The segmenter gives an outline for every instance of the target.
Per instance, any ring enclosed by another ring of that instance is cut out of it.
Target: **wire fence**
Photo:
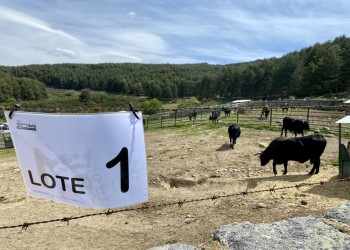
[[[267,116],[266,117],[261,107],[250,106],[246,107],[232,108],[223,106],[221,107],[208,107],[192,108],[173,110],[160,110],[155,114],[143,116],[145,128],[158,128],[176,126],[187,124],[193,125],[197,124],[218,123],[226,125],[234,123],[242,125],[261,126],[266,126],[281,127],[283,118],[287,116],[293,118],[308,121],[310,125],[310,130],[323,130],[333,132],[337,132],[338,126],[335,122],[348,114],[348,110],[343,107],[305,107],[301,106],[284,109],[277,107],[271,107]],[[217,121],[211,119],[213,112],[220,112]],[[196,117],[191,116],[195,111]]]
[[[321,185],[325,185],[331,183],[339,182],[350,181],[350,177],[346,177],[346,178],[329,181],[322,181],[306,183],[299,183],[294,185],[279,187],[274,186],[270,188],[252,191],[247,190],[240,192],[222,195],[213,195],[213,196],[194,199],[188,200],[185,199],[167,203],[158,204],[144,203],[140,206],[121,209],[112,210],[110,209],[106,211],[80,215],[47,220],[36,221],[32,222],[25,222],[20,224],[12,225],[6,225],[0,226],[0,230],[3,230],[16,228],[20,228],[23,230],[27,230],[29,226],[35,225],[52,223],[57,222],[66,222],[68,226],[70,221],[90,217],[105,215],[107,216],[113,214],[134,211],[146,210],[155,209],[163,209],[161,208],[176,206],[180,208],[185,204],[190,203],[194,203],[206,201],[214,201],[218,199],[228,198],[238,196],[243,196],[252,195],[260,193],[273,193],[276,191],[291,189],[299,189],[303,187]]]
[[[269,126],[280,127],[284,117],[288,116],[292,118],[308,121],[311,129],[316,129],[329,131],[333,132],[337,131],[338,126],[335,122],[350,113],[350,106],[342,104],[342,101],[332,100],[288,100],[288,102],[281,100],[273,101],[252,101],[236,104],[230,103],[223,105],[219,105],[203,107],[197,107],[168,110],[144,110],[144,122],[145,128],[154,128],[176,126],[187,124],[193,124],[220,123],[226,125],[234,123],[242,125],[261,126]],[[214,112],[220,112],[217,120],[210,119]],[[267,105],[269,109],[268,114],[264,113],[263,107]],[[196,116],[192,117],[195,112]]]
[[[258,127],[260,126],[277,128],[281,128],[283,118],[287,116],[296,119],[308,121],[311,130],[317,130],[320,132],[325,132],[338,133],[338,124],[334,123],[350,113],[350,105],[344,105],[342,101],[332,100],[289,100],[288,102],[280,100],[274,101],[250,101],[245,103],[235,104],[229,103],[224,105],[220,105],[201,107],[193,107],[177,109],[148,109],[142,110],[143,114],[143,121],[145,129],[172,127],[187,125],[206,124],[219,124],[227,126],[233,123],[241,125],[254,126]],[[69,109],[49,108],[38,109],[38,108],[21,107],[21,111],[33,112],[56,113],[93,113],[126,111],[121,109],[95,107],[90,109],[74,108]],[[2,133],[0,135],[0,149],[12,148],[13,144],[10,136]],[[266,104],[269,108],[268,114],[264,113],[263,108]],[[217,119],[212,119],[213,114],[218,114]]]
[[[198,124],[215,123],[216,121],[209,119],[213,114],[213,111],[220,111],[220,115],[217,122],[223,124],[228,124],[235,123],[243,125],[264,126],[280,126],[282,121],[285,116],[309,121],[311,129],[318,129],[336,132],[338,125],[334,123],[348,114],[347,107],[339,106],[328,106],[324,105],[304,106],[289,105],[287,109],[280,103],[268,103],[270,111],[266,117],[262,109],[261,103],[251,103],[246,105],[234,106],[222,105],[224,106],[200,107],[171,110],[144,110],[145,115],[143,115],[144,128],[155,128],[177,126],[185,124],[190,125]],[[167,203],[157,204],[145,203],[141,205],[122,209],[109,210],[100,212],[40,221],[26,222],[14,225],[0,225],[0,230],[19,228],[26,230],[30,226],[58,222],[66,222],[68,226],[70,221],[89,217],[149,209],[162,208],[174,206],[180,207],[188,203],[193,203],[206,201],[210,201],[237,196],[244,196],[267,192],[272,193],[276,191],[296,188],[297,189],[308,186],[325,185],[332,182],[350,181],[350,177],[331,181],[324,181],[309,183],[301,183],[289,186],[279,187],[274,186],[270,188],[252,191],[246,190],[241,192],[222,195],[216,195],[195,199],[188,200],[184,199]],[[0,137],[0,148],[11,148],[11,145],[8,140]],[[93,113],[100,112],[109,112],[106,110],[88,110]],[[189,116],[195,112],[197,116]],[[61,110],[52,112],[63,112]],[[109,110],[114,112],[119,110]],[[24,110],[28,112],[33,110]]]

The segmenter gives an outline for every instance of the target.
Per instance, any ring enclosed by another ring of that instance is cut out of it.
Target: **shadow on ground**
[[[230,143],[226,143],[220,146],[220,147],[216,149],[216,151],[220,151],[235,150],[231,148],[229,144]]]
[[[247,188],[255,188],[258,186],[259,182],[272,182],[276,181],[280,182],[282,181],[296,183],[301,183],[307,180],[312,176],[308,175],[302,175],[298,174],[300,175],[281,175],[264,177],[252,178],[246,180],[247,184]]]
[[[330,198],[338,198],[343,199],[350,200],[350,181],[339,180],[338,175],[331,177],[328,182],[322,185],[317,185],[308,190],[307,193],[323,196]]]

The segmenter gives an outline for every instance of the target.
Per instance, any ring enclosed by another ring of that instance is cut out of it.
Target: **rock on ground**
[[[333,209],[332,209],[325,214],[325,218],[334,219],[336,219],[342,222],[350,225],[350,201],[348,201],[348,202],[342,205],[338,206]]]
[[[350,249],[350,236],[340,232],[333,227],[326,224],[320,219],[318,219],[311,217],[298,217],[271,223],[252,224],[248,222],[226,225],[222,226],[215,230],[213,238],[222,244],[230,247],[230,249],[249,249],[251,250],[258,249],[262,250],[281,249]]]
[[[156,247],[149,249],[150,250],[200,250],[202,249],[193,246],[179,243],[177,243],[175,244],[167,245]]]
[[[284,249],[306,249],[310,250],[329,249],[339,249],[350,250],[350,235],[341,232],[334,227],[325,223],[323,220],[312,217],[298,217],[271,223],[254,224],[247,222],[224,225],[215,230],[213,234],[213,239],[219,241],[221,245],[227,246],[231,249],[246,249],[253,250],[257,249],[261,250]],[[347,203],[336,207],[325,214],[325,218],[334,219],[350,225],[350,200]],[[200,249],[193,246],[184,244],[177,243],[175,244],[152,248],[149,250],[195,250]]]

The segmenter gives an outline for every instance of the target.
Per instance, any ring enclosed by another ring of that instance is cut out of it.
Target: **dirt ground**
[[[27,196],[21,173],[16,158],[0,158],[0,227],[58,219],[54,222],[31,225],[26,229],[19,227],[0,230],[1,249],[95,249],[142,250],[157,246],[179,242],[196,246],[205,249],[224,249],[212,240],[212,232],[221,225],[249,221],[253,223],[271,222],[294,217],[305,216],[323,217],[326,211],[350,199],[350,181],[337,181],[339,167],[331,165],[331,161],[338,157],[338,137],[327,136],[327,147],[321,158],[321,166],[319,175],[307,176],[311,163],[302,164],[290,162],[287,176],[282,176],[282,166],[278,167],[278,176],[273,175],[271,162],[265,167],[260,166],[259,158],[255,154],[263,150],[262,145],[266,145],[280,133],[271,131],[244,129],[234,149],[230,149],[226,128],[222,127],[209,130],[195,126],[190,129],[171,129],[145,132],[149,181],[149,202],[150,208],[103,215],[89,216],[67,222],[59,219],[105,211],[87,209]],[[322,185],[303,186],[299,188],[294,187],[297,183],[318,183],[322,181],[330,182]],[[288,189],[253,193],[249,192],[274,188],[292,187]],[[177,202],[186,201],[182,206],[178,204],[161,206]],[[218,196],[228,196],[216,199],[210,199]],[[244,196],[242,192],[250,193]]]

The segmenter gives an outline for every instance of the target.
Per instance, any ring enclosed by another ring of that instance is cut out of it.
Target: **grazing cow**
[[[240,126],[235,124],[233,124],[228,127],[228,131],[230,142],[230,146],[233,150],[235,143],[236,145],[236,141],[239,136],[240,136],[241,132]]]
[[[270,112],[269,106],[266,104],[262,107],[262,112],[260,118],[261,116],[262,118],[263,114],[266,120]]]
[[[190,121],[192,120],[192,117],[195,121],[197,114],[197,113],[194,109],[192,113],[191,111],[188,116]]]
[[[286,112],[284,111],[288,112],[289,106],[288,102],[287,104],[286,102],[282,107],[282,112]]]
[[[214,111],[213,109],[211,116],[210,115],[209,120],[213,121],[211,122],[214,123],[218,123],[218,118],[220,115],[220,111],[219,111],[215,109]]]
[[[283,124],[281,133],[281,137],[283,134],[283,130],[285,131],[285,135],[287,138],[287,130],[293,131],[295,134],[295,138],[297,135],[298,134],[302,134],[300,135],[304,136],[304,130],[310,130],[309,125],[310,124],[306,121],[303,121],[295,119],[289,117],[285,117],[283,120]]]
[[[231,112],[231,109],[227,107],[223,107],[222,110],[224,111],[225,117],[229,117]]]
[[[313,167],[309,173],[309,175],[315,174],[319,174],[320,158],[326,146],[327,142],[323,136],[319,134],[314,134],[308,136],[295,138],[291,138],[281,137],[274,139],[264,151],[260,154],[261,166],[265,166],[270,160],[273,160],[273,171],[275,175],[277,174],[276,167],[277,164],[284,164],[284,170],[283,175],[287,175],[287,166],[289,160],[298,162],[303,163],[309,160]]]

